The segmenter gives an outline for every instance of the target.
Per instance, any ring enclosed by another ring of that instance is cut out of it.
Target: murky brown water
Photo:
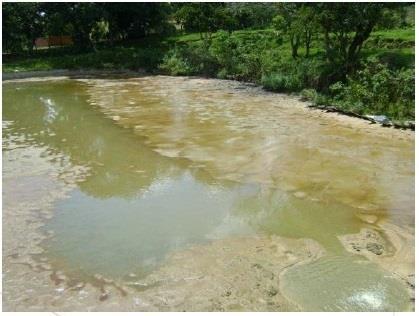
[[[414,230],[414,143],[412,134],[375,128],[351,119],[345,120],[307,109],[294,98],[263,92],[256,88],[229,81],[163,77],[145,77],[129,79],[111,78],[8,83],[3,85],[3,163],[6,174],[19,173],[13,152],[21,147],[37,149],[44,163],[69,164],[85,172],[67,198],[55,201],[53,217],[45,222],[43,229],[53,234],[40,245],[46,250],[42,255],[54,269],[63,271],[74,280],[89,282],[98,274],[123,283],[133,275],[141,279],[165,264],[167,256],[178,251],[232,237],[265,236],[312,239],[326,249],[326,256],[314,263],[295,267],[285,274],[282,291],[304,310],[405,310],[410,300],[402,283],[377,265],[347,251],[339,237],[359,233],[364,227],[379,233],[386,256],[396,253],[380,223],[390,223],[406,230]],[[325,289],[314,300],[310,299],[320,286]],[[68,181],[66,174],[57,174],[62,182]],[[324,273],[331,275],[330,280],[322,277]],[[9,160],[14,162],[12,169],[8,167]]]

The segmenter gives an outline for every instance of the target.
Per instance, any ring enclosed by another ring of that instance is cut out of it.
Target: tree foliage
[[[186,3],[179,6],[174,15],[176,22],[179,23],[184,30],[190,32],[200,32],[201,39],[210,40],[214,32],[221,29],[225,29],[230,30],[234,28],[234,22],[227,13],[225,3]]]
[[[289,42],[292,56],[295,60],[300,57],[300,48],[304,48],[306,58],[310,55],[313,39],[320,39],[323,44],[321,53],[334,71],[326,81],[342,80],[346,75],[355,71],[358,67],[361,50],[374,28],[389,24],[395,24],[398,16],[401,26],[407,22],[407,4],[366,3],[290,3],[229,3],[217,2],[195,3],[143,3],[58,2],[54,3],[4,3],[3,8],[3,46],[6,51],[12,52],[26,49],[31,52],[36,38],[43,35],[61,35],[66,34],[72,36],[75,46],[80,49],[95,49],[96,43],[108,40],[111,44],[118,40],[137,39],[152,34],[166,34],[173,31],[175,21],[185,32],[198,32],[208,47],[216,31],[224,30],[230,33],[234,30],[248,28],[265,28],[271,24],[280,36],[281,40],[286,38]]]
[[[115,40],[122,39],[140,38],[152,33],[163,33],[168,30],[170,9],[169,3],[124,3],[64,2],[46,3],[3,3],[3,47],[5,51],[16,52],[25,49],[31,51],[34,46],[34,42],[37,37],[44,35],[71,35],[77,48],[82,49],[94,49],[97,41],[105,39]]]
[[[3,6],[2,16],[3,20],[3,49],[6,51],[21,51],[25,48],[32,50],[36,38],[43,35],[45,22],[43,18],[43,13],[39,3],[22,3],[16,2],[14,3],[4,3]]]
[[[254,3],[236,2],[231,3],[227,3],[226,8],[227,14],[234,20],[235,29],[255,29],[266,28],[271,24],[272,18],[277,14],[278,8],[275,3]]]
[[[219,2],[217,3],[188,3],[176,4],[173,6],[174,10],[174,17],[177,23],[187,32],[200,32],[202,38],[211,38],[212,34],[219,30],[231,31],[240,29],[255,28],[264,28],[270,25],[271,21],[277,10],[277,6],[272,3],[227,3]]]
[[[104,18],[109,22],[109,37],[113,40],[142,38],[152,33],[166,33],[169,29],[168,20],[171,10],[169,4],[165,3],[132,3],[110,2],[101,4],[105,12]]]
[[[358,61],[363,44],[367,40],[374,28],[383,16],[384,3],[357,3],[356,5],[349,3],[320,3],[317,5],[318,13],[317,17],[322,29],[326,58],[333,64],[342,66],[343,73],[347,73],[353,71]]]
[[[291,53],[293,58],[298,58],[298,50],[301,44],[304,43],[305,49],[305,56],[308,57],[310,53],[310,49],[313,37],[318,30],[318,24],[316,18],[316,11],[314,6],[310,4],[288,3],[280,3],[278,13],[272,20],[273,27],[283,36],[287,36],[289,40],[291,48]]]

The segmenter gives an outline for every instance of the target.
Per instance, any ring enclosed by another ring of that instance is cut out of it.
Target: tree
[[[185,31],[200,32],[200,37],[207,42],[211,40],[213,31],[214,32],[221,29],[228,30],[232,30],[234,26],[234,21],[229,17],[224,3],[189,3],[180,5],[174,16],[176,22],[180,24]]]
[[[302,35],[305,47],[305,56],[308,57],[310,53],[310,49],[313,38],[318,30],[318,25],[316,17],[316,13],[314,7],[311,5],[303,5],[299,8],[298,15],[298,23],[303,35]]]
[[[340,71],[344,74],[352,72],[356,67],[363,44],[368,38],[375,27],[382,17],[383,9],[387,4],[381,3],[318,3],[316,9],[324,38],[324,44],[327,60],[331,63],[340,67]]]
[[[112,40],[116,39],[139,38],[146,36],[152,33],[163,33],[170,29],[168,22],[171,6],[167,3],[127,3],[59,2],[35,3],[27,2],[25,3],[5,3],[3,7],[3,46],[6,51],[32,50],[36,38],[43,35],[71,35],[75,45],[80,49],[95,49],[95,43],[108,37]]]
[[[3,27],[2,37],[3,36],[2,42],[3,48],[3,52],[15,52],[23,49],[23,33],[18,26],[19,26],[19,16],[18,3],[3,3],[2,15]]]
[[[382,17],[378,23],[377,28],[381,29],[404,28],[409,26],[408,16],[410,12],[414,14],[414,3],[394,3],[391,5],[387,4],[383,11]],[[409,25],[412,26],[414,25]]]
[[[167,22],[170,11],[170,6],[166,3],[84,3],[45,3],[44,8],[50,27],[49,32],[63,31],[67,32],[73,37],[75,45],[81,49],[95,49],[95,43],[100,40],[110,38],[111,42],[122,39],[134,39],[141,38],[148,35],[153,32],[158,33],[165,31],[168,24]]]
[[[281,35],[285,35],[289,38],[292,56],[294,58],[298,58],[298,50],[302,42],[304,43],[306,53],[305,56],[308,57],[310,52],[311,43],[314,35],[318,28],[315,11],[311,4],[285,3],[281,3],[279,6],[279,15],[275,16],[272,20],[273,27],[278,31],[282,33]]]
[[[45,26],[43,13],[40,9],[40,3],[4,3],[2,15],[3,19],[3,45],[6,51],[14,52],[23,50],[25,47],[32,53],[36,38],[44,34]]]
[[[171,11],[171,6],[167,3],[126,3],[110,2],[108,3],[101,3],[106,13],[106,19],[109,24],[109,33],[111,40],[124,39],[135,39],[144,37],[152,33],[165,33],[170,27],[168,23],[168,18]]]
[[[71,33],[75,46],[81,49],[95,49],[95,44],[92,37],[92,32],[95,26],[101,21],[103,21],[105,14],[104,8],[96,3],[90,3],[86,2],[80,3],[75,2],[71,3],[62,2],[62,3],[43,3],[43,9],[45,13],[45,18],[50,22],[55,22],[48,25],[51,27],[49,28],[50,32],[54,32],[61,31],[61,29],[57,30],[52,28],[52,26],[61,28],[65,24]],[[61,23],[57,23],[58,19]]]
[[[300,45],[301,39],[301,31],[300,24],[298,20],[298,4],[294,3],[280,3],[280,14],[274,17],[272,22],[275,29],[280,32],[284,35],[288,36],[290,43],[292,56],[294,59],[298,57],[298,49]]]
[[[235,29],[258,28],[264,28],[269,26],[273,18],[276,14],[278,10],[276,3],[256,3],[234,2],[227,2],[226,5],[226,11],[229,17],[233,20],[235,25]]]

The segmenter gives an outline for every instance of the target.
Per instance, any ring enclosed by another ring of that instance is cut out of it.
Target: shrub
[[[183,57],[180,51],[176,49],[175,49],[171,51],[163,58],[162,64],[160,64],[159,68],[165,72],[171,75],[188,75],[192,73],[192,69],[191,68]]]
[[[321,73],[321,64],[315,59],[304,59],[291,61],[286,59],[275,65],[276,70],[273,72],[266,72],[262,77],[261,84],[268,90],[284,92],[300,91],[304,88],[319,88],[319,80]]]
[[[194,74],[198,74],[206,76],[214,76],[218,73],[221,68],[219,64],[215,58],[211,54],[207,43],[201,43],[189,47],[185,49],[184,53],[188,62],[192,69]]]
[[[261,83],[264,88],[271,91],[283,92],[287,92],[298,91],[302,89],[302,85],[299,77],[294,74],[273,73],[275,74],[269,74],[262,77]]]
[[[349,78],[347,83],[337,82],[329,87],[333,97],[333,102],[341,107],[353,110],[363,114],[385,114],[395,119],[414,119],[414,69],[400,69],[392,70],[385,64],[379,62],[374,58],[370,58],[363,64],[363,68],[353,76]]]

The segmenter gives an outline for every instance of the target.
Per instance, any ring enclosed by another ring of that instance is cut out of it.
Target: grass
[[[8,60],[3,63],[3,72],[32,71],[59,69],[126,69],[137,70],[142,67],[150,71],[156,68],[163,57],[164,51],[154,48],[128,47],[114,47],[101,49],[96,52],[76,53],[76,52],[59,55],[54,53],[52,54],[38,57],[38,53],[32,57],[26,57],[22,56],[15,59]]]
[[[141,67],[150,70],[158,65],[165,52],[169,46],[188,44],[200,45],[202,41],[199,33],[177,35],[163,38],[156,36],[151,36],[145,39],[115,43],[114,48],[99,44],[96,52],[78,52],[70,47],[54,48],[35,51],[32,56],[27,55],[15,56],[3,56],[3,72],[30,71],[58,69],[74,69],[89,68],[106,69],[110,68],[121,69],[137,69]],[[378,38],[395,42],[408,43],[408,47],[392,48],[367,46],[363,55],[376,55],[392,61],[398,66],[411,66],[414,62],[414,29],[393,29],[374,32],[369,40],[371,42]],[[289,46],[285,38],[281,44],[276,41],[276,37],[272,29],[265,29],[261,30],[241,30],[233,32],[232,36],[245,42],[251,42],[258,38],[267,40],[265,45],[289,55]],[[319,43],[315,43],[311,50],[311,55],[315,55],[321,51]],[[304,56],[304,50],[300,49],[299,54]],[[214,33],[213,40],[218,36]]]
[[[385,39],[398,40],[404,41],[413,42],[415,41],[415,30],[410,28],[406,28],[408,29],[398,29],[384,30],[372,32],[371,38],[378,37]]]
[[[364,58],[372,56],[376,57],[383,62],[387,63],[393,68],[414,68],[415,58],[415,53],[413,48],[385,49],[387,48],[376,48],[374,49],[364,49],[363,54]]]
[[[166,39],[168,43],[186,43],[190,42],[201,41],[201,37],[199,33],[191,33],[189,34],[183,34],[179,35],[171,36]]]

